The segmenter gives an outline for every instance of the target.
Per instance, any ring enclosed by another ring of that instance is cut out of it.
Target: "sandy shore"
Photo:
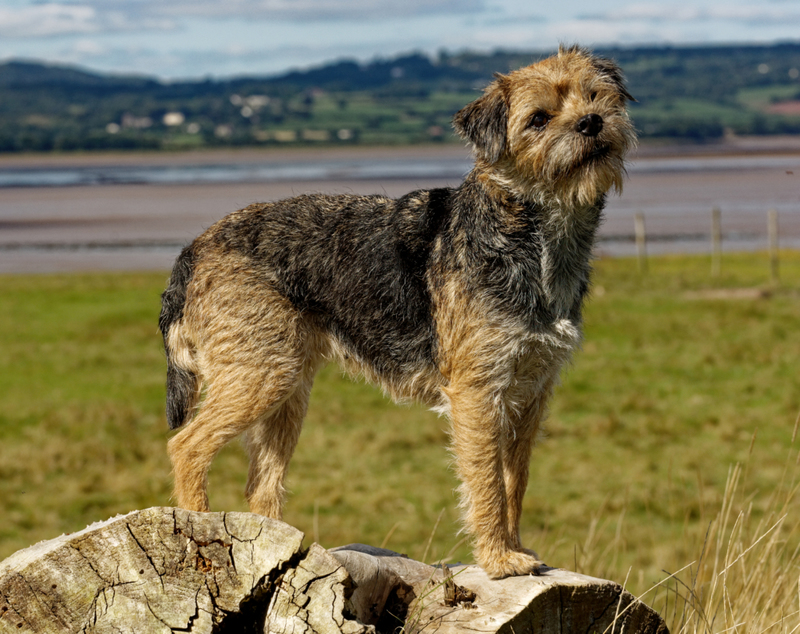
[[[0,188],[0,273],[100,270],[168,269],[181,247],[220,217],[253,202],[275,200],[310,191],[325,192],[381,193],[396,197],[414,189],[458,185],[458,179],[418,178],[408,179],[301,181],[262,183],[164,185],[113,185],[64,187]],[[644,146],[634,158],[623,196],[610,196],[598,250],[613,255],[633,253],[633,215],[644,211],[651,240],[649,251],[707,251],[711,207],[721,207],[727,249],[766,248],[766,212],[773,208],[779,210],[782,246],[800,249],[800,139],[784,138],[763,143],[712,148],[702,145],[679,153],[676,148]],[[456,146],[428,147],[214,151],[201,153],[57,156],[0,156],[0,170],[71,165],[164,165],[258,163],[362,159],[384,161],[391,158],[450,159],[467,157],[466,149]],[[756,168],[698,161],[701,157],[757,155],[781,157],[775,165],[768,163]]]
[[[427,158],[470,157],[469,150],[465,147],[453,144],[392,147],[342,147],[262,148],[204,149],[196,151],[174,152],[110,152],[55,154],[0,154],[0,169],[41,167],[115,165],[127,166],[140,165],[199,165],[256,163],[313,162],[321,160],[344,161],[351,159],[367,159],[382,160],[423,156]]]
[[[256,148],[229,148],[179,152],[136,151],[132,152],[49,153],[0,154],[0,169],[57,166],[130,165],[204,165],[224,163],[229,164],[259,162],[269,163],[315,161],[322,159],[341,160],[370,158],[378,160],[419,156],[449,158],[471,156],[467,148],[457,144],[392,147],[372,147],[354,146],[350,147]],[[800,154],[800,136],[777,136],[735,137],[702,144],[681,144],[649,141],[641,144],[632,154],[632,158],[719,156],[766,154]]]

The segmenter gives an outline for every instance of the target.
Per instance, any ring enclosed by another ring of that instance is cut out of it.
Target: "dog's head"
[[[571,206],[592,204],[612,187],[621,190],[624,173],[624,156],[636,143],[635,131],[627,115],[626,104],[633,98],[626,89],[620,68],[610,60],[594,56],[582,48],[560,48],[558,55],[505,75],[498,75],[482,96],[459,111],[454,118],[454,130],[473,145],[479,168],[521,196],[536,202],[549,201]]]

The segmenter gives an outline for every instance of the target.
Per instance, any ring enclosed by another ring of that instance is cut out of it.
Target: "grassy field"
[[[586,343],[557,390],[545,436],[534,453],[522,537],[551,565],[617,580],[638,595],[658,585],[643,598],[666,616],[673,631],[795,632],[798,625],[800,439],[796,438],[800,396],[800,253],[782,253],[782,284],[771,288],[765,254],[725,255],[720,278],[711,279],[709,257],[652,257],[647,276],[640,275],[633,259],[605,259],[597,262],[594,292],[586,310]],[[164,359],[156,323],[166,273],[0,277],[0,502],[0,559],[30,544],[133,509],[170,504],[171,483],[165,444],[168,434],[163,412]],[[470,561],[469,546],[460,540],[446,420],[417,407],[396,407],[371,387],[344,378],[330,366],[318,376],[307,421],[289,476],[290,497],[284,518],[327,548],[355,541],[383,545],[416,558]],[[242,494],[247,464],[236,442],[218,457],[211,474],[211,502],[213,510],[247,510]],[[764,293],[738,293],[736,289],[763,289]]]

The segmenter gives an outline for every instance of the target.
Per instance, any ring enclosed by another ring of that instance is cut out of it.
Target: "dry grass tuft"
[[[745,634],[759,634],[763,632],[790,633],[800,629],[800,601],[798,579],[800,572],[800,547],[796,509],[799,484],[794,480],[785,487],[783,482],[773,491],[767,504],[768,512],[756,519],[751,497],[742,493],[743,468],[738,464],[730,471],[723,499],[723,508],[711,522],[697,564],[689,567],[688,578],[677,577],[667,583],[662,592],[664,601],[673,600],[665,614],[671,623],[673,632],[688,634],[734,632]]]
[[[797,496],[800,485],[797,481],[799,454],[792,464],[787,463],[786,475],[793,473],[791,481],[783,481],[769,496],[766,514],[755,513],[753,501],[759,492],[746,493],[745,468],[738,464],[732,467],[721,499],[722,507],[709,523],[703,539],[697,541],[698,558],[673,573],[666,572],[664,578],[636,597],[659,611],[673,634],[721,634],[727,632],[742,634],[782,633],[791,634],[800,630],[800,543],[798,536]]]

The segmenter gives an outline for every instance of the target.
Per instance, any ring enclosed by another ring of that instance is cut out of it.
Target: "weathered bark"
[[[338,632],[359,633],[367,630],[342,616],[347,575],[341,565],[316,544],[307,551],[302,550],[303,533],[281,522],[246,513],[197,513],[171,508],[151,508],[92,525],[82,531],[32,546],[0,563],[0,632],[65,633],[69,632],[104,633],[237,632]]]
[[[281,522],[246,513],[197,513],[171,508],[151,508],[97,523],[79,532],[32,546],[0,563],[0,632],[72,633],[166,633],[170,632],[237,633],[346,633],[435,631],[439,634],[458,632],[642,632],[661,634],[667,631],[662,620],[651,610],[614,583],[549,568],[543,575],[492,581],[476,566],[431,567],[386,550],[359,545],[326,551],[315,543],[307,551],[302,548],[303,533]]]

